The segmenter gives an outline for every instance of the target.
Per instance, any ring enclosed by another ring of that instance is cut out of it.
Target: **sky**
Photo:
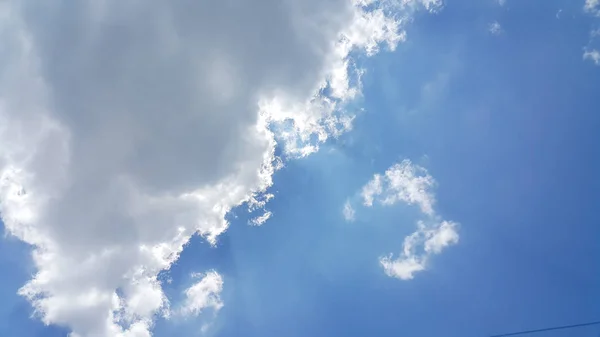
[[[0,3],[0,219],[4,234],[0,243],[0,337],[284,336],[478,337],[600,320],[600,231],[596,211],[600,196],[600,2],[596,0],[317,0],[91,1],[59,1],[7,0]],[[599,337],[600,325],[525,335],[557,337]]]

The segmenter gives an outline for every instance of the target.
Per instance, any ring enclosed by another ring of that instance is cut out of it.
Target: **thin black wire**
[[[530,333],[544,332],[546,331],[557,330],[573,328],[587,326],[596,325],[600,324],[600,321],[595,321],[593,322],[583,323],[563,326],[553,327],[533,330],[523,331],[504,334],[489,336],[490,337],[502,337],[513,336]]]

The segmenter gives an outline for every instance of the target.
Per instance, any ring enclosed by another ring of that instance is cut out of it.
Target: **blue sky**
[[[416,11],[406,28],[407,39],[393,51],[383,49],[373,57],[357,54],[354,62],[366,71],[362,76],[362,95],[346,107],[357,111],[352,129],[321,143],[319,151],[302,158],[285,157],[281,140],[275,151],[284,158],[284,167],[276,171],[267,191],[275,196],[265,207],[274,214],[263,226],[248,225],[253,216],[244,205],[232,208],[226,215],[230,227],[217,237],[215,246],[196,233],[182,250],[179,259],[157,277],[174,311],[168,319],[155,312],[154,336],[390,336],[480,336],[599,320],[600,272],[597,262],[600,251],[596,206],[600,197],[600,132],[600,67],[584,57],[584,47],[593,48],[598,43],[590,33],[600,27],[600,18],[583,11],[584,1],[486,1],[448,0],[439,12]],[[36,273],[29,246],[9,234],[0,241],[0,296],[0,336],[41,337],[65,336],[74,329],[70,322],[46,325],[33,315],[32,305],[16,292]],[[417,202],[363,207],[361,190],[372,178],[406,159],[436,180],[430,191],[435,200],[434,216],[428,219]],[[398,257],[405,240],[423,219],[455,221],[459,240],[427,258],[426,267],[409,279],[387,276],[378,259],[393,252]],[[223,308],[206,307],[197,315],[183,317],[175,311],[186,301],[184,292],[198,280],[191,273],[204,273],[214,269],[222,278],[222,289],[216,292]],[[598,337],[600,326],[538,334],[547,337]],[[354,222],[345,220],[342,210],[348,200],[356,210]],[[491,24],[498,23],[499,32],[490,32]]]

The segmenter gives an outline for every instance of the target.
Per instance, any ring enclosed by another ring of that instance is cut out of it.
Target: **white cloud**
[[[270,211],[265,211],[263,214],[250,220],[250,224],[257,226],[259,226],[265,224],[272,216],[272,212]]]
[[[372,207],[375,201],[388,206],[401,201],[410,205],[414,204],[418,205],[422,213],[427,217],[427,221],[419,221],[417,230],[404,238],[402,253],[396,259],[392,254],[380,258],[379,262],[388,276],[394,277],[404,280],[412,279],[415,273],[426,269],[427,262],[432,255],[441,253],[443,249],[459,242],[458,223],[441,219],[434,210],[435,198],[431,189],[437,184],[425,168],[415,165],[409,160],[404,160],[400,163],[395,164],[386,170],[384,174],[375,174],[371,180],[364,185],[360,193],[365,207]],[[347,220],[346,209],[352,209],[352,218],[356,212],[348,200],[344,206],[344,216]]]
[[[346,201],[346,202],[344,205],[343,210],[342,212],[345,219],[345,220],[350,222],[355,220],[355,211],[350,202],[351,201]]]
[[[416,258],[393,259],[393,256],[389,256],[380,258],[380,263],[383,268],[386,275],[404,280],[408,280],[413,279],[416,272],[423,271],[425,267],[424,261],[417,260]]]
[[[444,221],[430,225],[425,225],[425,222],[419,221],[417,230],[405,238],[403,245],[403,250],[399,257],[395,259],[392,254],[380,258],[380,263],[383,268],[385,273],[389,276],[405,280],[413,279],[415,273],[426,269],[428,261],[432,255],[441,253],[443,249],[450,245],[458,243],[459,237],[457,230],[458,224],[448,221]]]
[[[456,230],[457,224],[453,222],[446,221],[442,221],[436,229],[431,229],[427,231],[425,235],[427,239],[424,246],[425,252],[438,254],[446,247],[450,245],[458,243],[459,239],[458,234]]]
[[[18,292],[30,300],[42,322],[69,327],[73,337],[135,337],[151,335],[154,316],[169,304],[156,277],[160,271],[170,268],[193,233],[199,233],[213,243],[227,229],[226,212],[245,202],[260,209],[270,197],[263,195],[281,161],[274,156],[276,141],[282,141],[290,157],[305,155],[318,149],[319,143],[350,128],[353,116],[344,111],[344,105],[361,91],[350,54],[356,48],[373,55],[381,42],[392,49],[405,37],[402,29],[406,16],[392,13],[379,2],[342,0],[264,1],[139,2],[107,1],[47,2],[42,5],[32,0],[8,0],[0,3],[0,182],[0,211],[7,232],[30,244],[37,273]],[[326,86],[333,93],[326,97],[317,93]],[[423,1],[422,6],[433,9],[435,1]],[[408,11],[408,3],[394,9]]]
[[[223,280],[220,274],[215,271],[210,271],[205,274],[197,274],[191,275],[196,278],[201,277],[202,279],[185,290],[185,299],[181,309],[181,313],[187,316],[197,316],[205,309],[209,308],[217,312],[221,309],[224,305],[220,297],[223,287]]]
[[[503,31],[501,26],[499,22],[495,21],[491,23],[490,23],[488,27],[488,31],[492,34],[495,35],[500,35],[502,32]]]
[[[411,2],[416,3],[414,2],[419,3],[427,9],[428,11],[432,12],[436,12],[440,10],[443,6],[444,2],[441,0],[405,0],[403,1],[409,3]]]
[[[382,179],[383,179],[381,175],[375,174],[372,180],[369,181],[362,189],[362,193],[361,193],[363,200],[363,204],[368,207],[372,206],[374,201],[375,197],[381,195],[383,192]]]
[[[503,6],[506,4],[506,0],[497,0],[498,5]]]
[[[409,160],[405,160],[400,163],[394,165],[387,169],[383,175],[375,174],[372,179],[363,187],[361,194],[364,206],[372,206],[375,200],[384,205],[392,205],[400,201],[402,201],[410,205],[415,204],[419,206],[422,212],[429,215],[433,215],[433,206],[435,202],[435,198],[429,190],[435,185],[435,181],[424,168],[413,165]]]
[[[584,52],[583,57],[584,60],[591,60],[594,64],[599,65],[600,65],[600,51],[593,49],[589,50],[587,48]]]
[[[600,29],[596,29],[591,31],[590,32],[590,42],[589,40],[588,46],[584,47],[583,59],[585,60],[589,60],[595,64],[596,65],[600,65],[600,51],[597,49],[589,47],[592,46],[595,41],[600,37]]]
[[[600,29],[594,29],[590,31],[590,35],[588,43],[584,48],[583,59],[592,61],[596,65],[600,65],[600,51],[593,47],[597,39],[600,35]],[[600,17],[600,0],[586,0],[584,7],[585,12]]]
[[[586,0],[584,6],[584,11],[591,14],[596,16],[600,16],[600,0]]]

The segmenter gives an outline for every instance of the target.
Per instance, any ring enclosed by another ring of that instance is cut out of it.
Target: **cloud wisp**
[[[583,59],[592,61],[595,65],[600,65],[600,51],[595,49],[587,49],[584,51],[583,58]]]
[[[592,29],[590,33],[588,44],[583,48],[583,60],[587,60],[591,61],[594,65],[600,66],[600,51],[598,48],[598,42],[600,39],[600,29]],[[583,8],[585,13],[592,15],[596,17],[600,17],[600,0],[586,0]]]
[[[349,200],[344,204],[342,211],[343,216],[346,221],[351,222],[355,220],[355,215],[356,211],[355,210],[351,204]]]
[[[498,35],[502,34],[503,30],[503,29],[499,22],[498,21],[494,21],[488,25],[488,32],[492,34],[493,35]]]
[[[435,181],[425,168],[415,165],[408,159],[393,165],[382,174],[375,173],[371,180],[364,185],[360,193],[363,207],[373,207],[375,203],[384,206],[391,206],[399,202],[417,206],[426,218],[417,222],[417,230],[404,238],[402,251],[396,259],[393,254],[381,257],[379,261],[385,272],[389,276],[405,280],[413,279],[415,273],[425,270],[431,256],[441,253],[446,247],[458,243],[459,239],[458,230],[458,223],[451,221],[443,220],[435,211],[435,196],[431,190],[435,187]]]

